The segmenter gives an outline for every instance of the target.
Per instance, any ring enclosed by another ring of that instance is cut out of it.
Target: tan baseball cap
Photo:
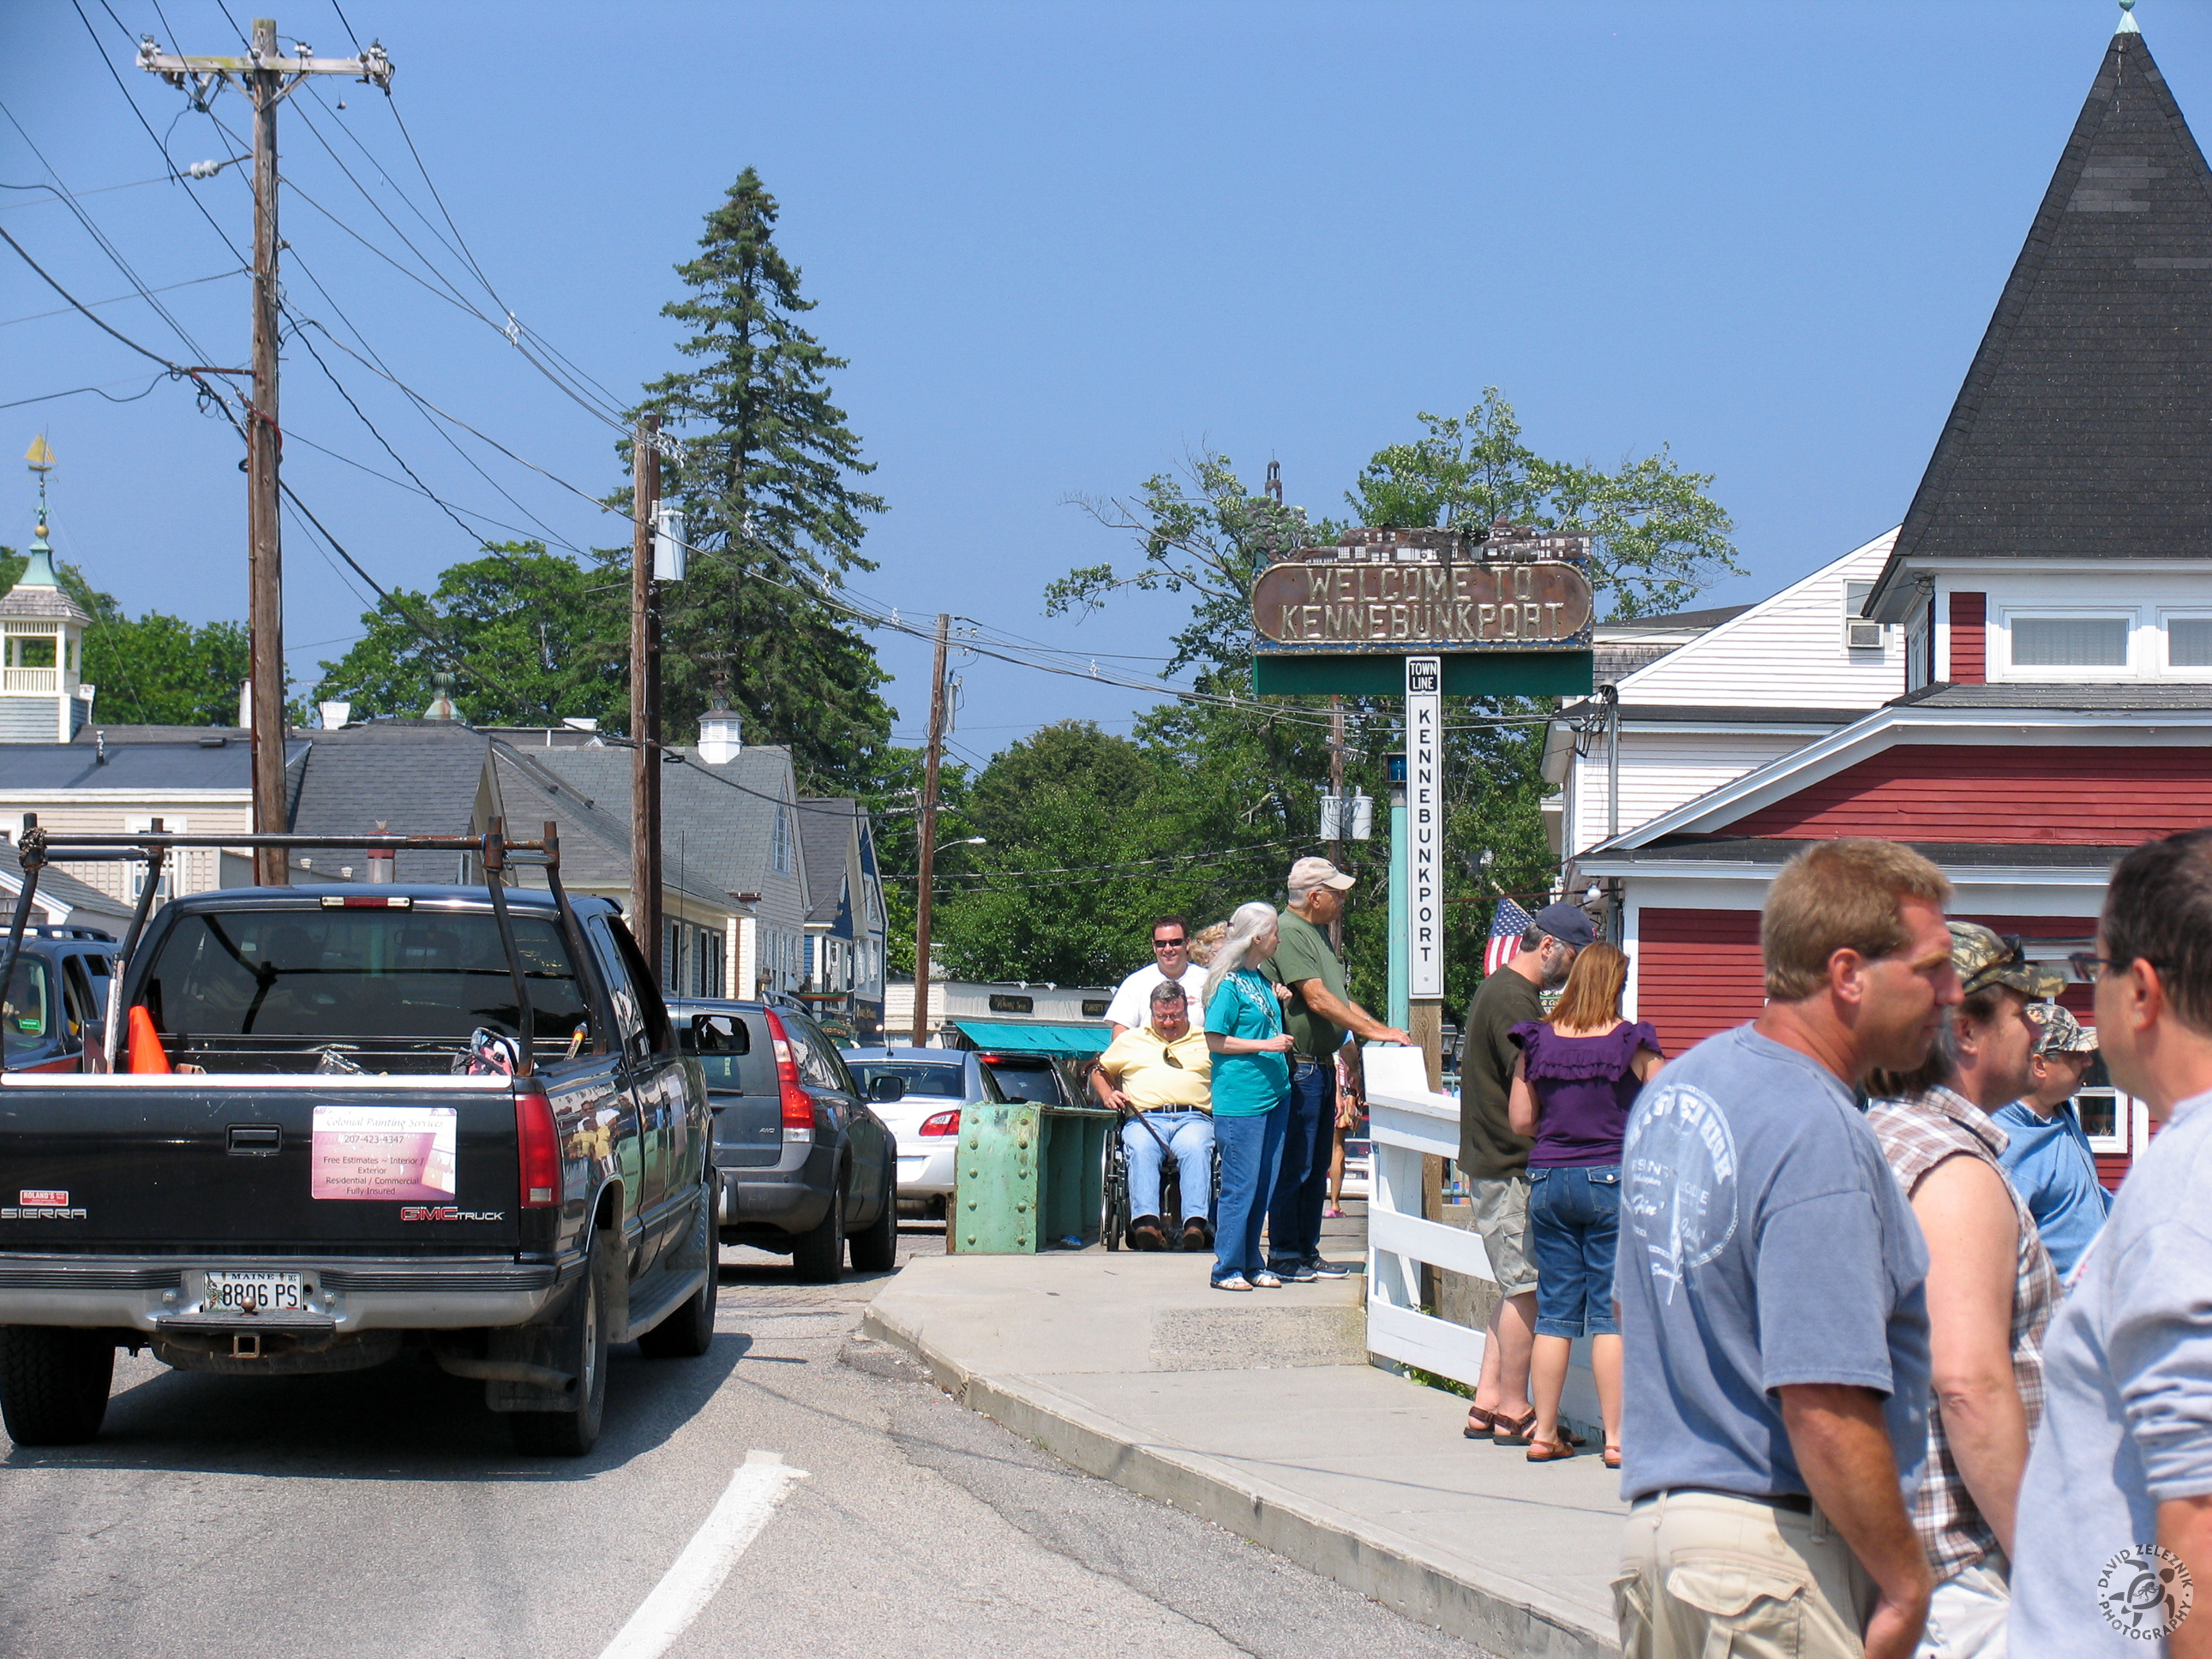
[[[1341,891],[1356,885],[1356,878],[1342,872],[1328,860],[1319,857],[1305,857],[1297,860],[1289,871],[1288,885],[1292,890],[1310,890],[1315,887],[1326,886]]]

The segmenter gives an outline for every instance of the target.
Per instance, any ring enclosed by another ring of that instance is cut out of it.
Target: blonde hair
[[[1594,943],[1577,953],[1562,993],[1547,1021],[1555,1030],[1564,1029],[1586,1034],[1601,1033],[1620,1017],[1620,1005],[1627,975],[1628,959],[1623,951],[1609,944]]]
[[[1224,921],[1217,921],[1207,926],[1189,937],[1188,955],[1192,962],[1202,967],[1209,965],[1215,950],[1225,937],[1228,931],[1228,924]]]
[[[1837,951],[1849,949],[1870,960],[1889,957],[1905,948],[1910,938],[1899,915],[1903,900],[1915,899],[1940,907],[1949,902],[1952,886],[1936,865],[1905,846],[1877,838],[1848,838],[1811,845],[1788,862],[1769,890],[1761,919],[1760,939],[1766,996],[1774,1001],[1801,1002],[1826,988],[1829,960]]]
[[[1255,901],[1239,906],[1230,919],[1225,937],[1212,954],[1201,1000],[1209,1006],[1215,992],[1229,975],[1244,967],[1252,944],[1263,933],[1279,928],[1279,917],[1273,907],[1266,902]]]

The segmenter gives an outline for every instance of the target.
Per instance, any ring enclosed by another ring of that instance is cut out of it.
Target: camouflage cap
[[[2100,1046],[2096,1031],[2083,1029],[2071,1012],[2054,1003],[2033,1003],[2024,1011],[2039,1034],[2033,1050],[2037,1054],[2095,1053]]]
[[[1948,924],[1952,938],[1954,964],[1961,979],[1965,994],[1971,996],[1991,986],[2002,985],[2021,992],[2033,1001],[2055,998],[2066,984],[2063,976],[2054,970],[2028,961],[2019,938],[2002,938],[1992,930],[1978,924],[1953,921]]]

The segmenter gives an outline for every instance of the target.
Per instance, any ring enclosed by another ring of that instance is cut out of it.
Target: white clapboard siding
[[[1845,583],[1877,579],[1897,533],[1892,530],[1619,682],[1624,707],[1701,705],[1720,707],[1871,708],[1903,694],[1905,657],[1900,629],[1888,628],[1881,650],[1848,651],[1844,633]]]
[[[1624,833],[1796,750],[1809,740],[1806,736],[1765,731],[1642,732],[1630,726],[1621,732],[1620,764],[1621,806],[1618,829]],[[1608,770],[1605,739],[1601,734],[1587,740],[1589,753],[1575,763],[1568,782],[1566,848],[1583,851],[1607,839]]]

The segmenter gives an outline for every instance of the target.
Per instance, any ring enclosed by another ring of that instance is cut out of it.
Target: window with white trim
[[[2011,621],[2012,660],[2016,667],[2125,667],[2128,660],[2128,622],[2121,617],[2020,617]]]
[[[2166,647],[2166,665],[2171,669],[2212,670],[2212,615],[2191,616],[2169,614],[2163,619]]]
[[[793,874],[792,837],[787,813],[780,805],[775,813],[772,830],[772,848],[771,866],[774,872],[780,875]]]

